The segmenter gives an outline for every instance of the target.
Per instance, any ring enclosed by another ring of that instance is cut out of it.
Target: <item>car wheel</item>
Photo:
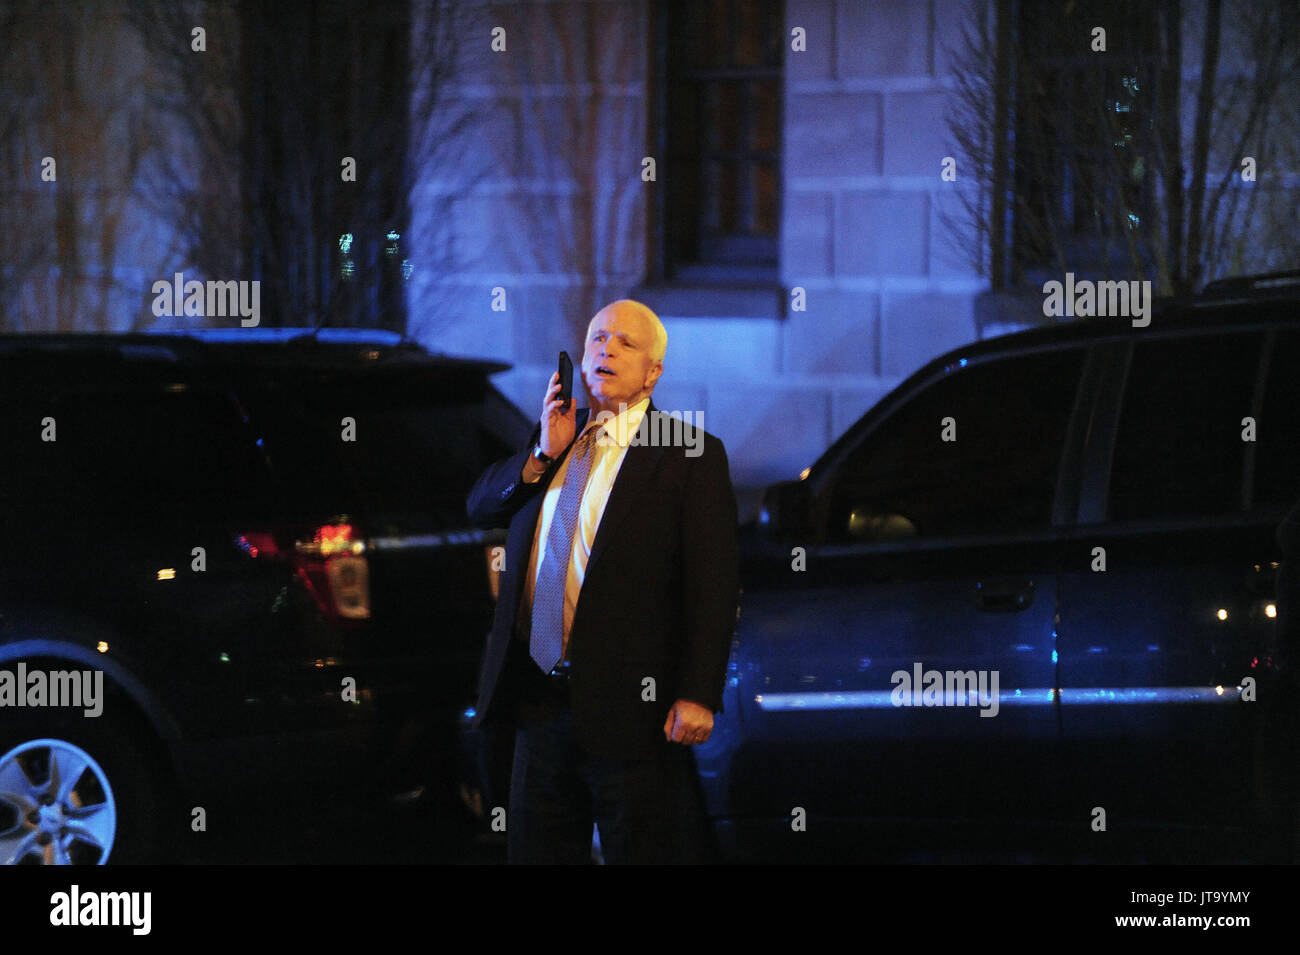
[[[150,861],[155,849],[160,790],[149,760],[125,733],[109,725],[89,725],[0,734],[0,864],[97,864]]]

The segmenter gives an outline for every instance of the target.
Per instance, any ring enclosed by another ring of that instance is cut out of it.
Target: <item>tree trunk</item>
[[[1176,294],[1192,291],[1199,283],[1201,274],[1202,240],[1202,227],[1208,158],[1210,128],[1220,43],[1221,0],[1206,0],[1206,27],[1202,52],[1201,79],[1198,94],[1192,159],[1193,171],[1189,199],[1189,223],[1186,254],[1186,269],[1179,278],[1186,283],[1184,288],[1175,288]]]

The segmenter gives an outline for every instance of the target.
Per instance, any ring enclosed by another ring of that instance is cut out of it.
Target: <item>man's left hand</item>
[[[708,708],[692,701],[678,698],[674,703],[668,713],[664,728],[666,740],[689,745],[704,743],[709,737],[713,727],[713,712]]]

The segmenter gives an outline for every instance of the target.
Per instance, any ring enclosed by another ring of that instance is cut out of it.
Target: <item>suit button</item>
[[[504,499],[508,498],[515,488],[516,484],[512,482],[501,494],[501,498]]]

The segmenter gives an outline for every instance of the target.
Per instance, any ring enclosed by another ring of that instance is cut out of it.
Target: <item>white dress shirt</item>
[[[604,428],[607,434],[596,439],[591,451],[592,457],[590,473],[579,507],[564,595],[562,642],[562,658],[567,658],[567,647],[575,610],[594,540],[611,490],[624,459],[631,436],[635,434],[648,407],[651,398],[647,397],[602,422],[595,421],[596,414],[592,414],[583,433],[592,428]],[[527,574],[525,578],[524,606],[531,618],[532,602],[539,570],[545,557],[550,526],[572,457],[572,451],[555,473],[545,493],[535,535]],[[528,483],[541,479],[539,474]]]

